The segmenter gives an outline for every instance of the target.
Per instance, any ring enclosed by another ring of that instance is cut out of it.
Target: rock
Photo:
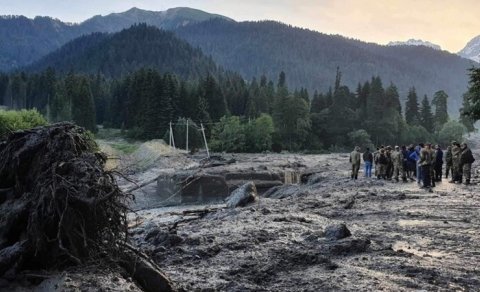
[[[153,241],[154,246],[160,246],[170,247],[175,246],[183,242],[183,238],[179,236],[176,234],[168,232],[159,232],[156,236]]]
[[[236,190],[227,198],[227,202],[226,204],[228,208],[232,208],[241,207],[248,205],[248,204],[256,201],[258,196],[255,184],[252,182],[248,182],[240,187]]]
[[[150,229],[150,231],[146,234],[145,239],[147,241],[152,238],[156,237],[159,234],[160,230],[161,229],[156,228],[154,229]]]
[[[263,196],[267,198],[278,199],[282,199],[296,195],[298,195],[301,191],[301,187],[297,185],[283,185],[285,186],[281,186],[275,187],[266,192]]]
[[[371,244],[370,240],[366,239],[348,239],[348,240],[336,242],[331,246],[329,247],[330,253],[338,255],[343,254],[356,253],[360,253],[365,252],[370,245]]]
[[[262,208],[261,212],[263,215],[267,215],[272,213],[272,211],[270,209],[266,208]]]
[[[350,197],[345,203],[346,204],[342,207],[345,209],[351,209],[355,203],[355,199],[354,197]]]
[[[326,238],[337,240],[345,238],[351,236],[351,233],[344,223],[340,223],[342,224],[339,224],[327,226],[324,232]]]

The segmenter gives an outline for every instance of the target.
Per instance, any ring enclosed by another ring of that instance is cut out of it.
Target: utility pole
[[[188,144],[189,140],[188,142],[189,126],[189,119],[187,119],[186,124],[186,150],[188,153]]]
[[[201,124],[201,129],[203,136],[206,149],[208,158],[210,158],[210,156],[207,142],[205,132],[205,130],[202,122]]]

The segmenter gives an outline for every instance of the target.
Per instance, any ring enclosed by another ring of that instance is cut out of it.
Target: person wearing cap
[[[449,179],[448,178],[450,173],[451,177],[453,177],[453,170],[452,151],[452,146],[448,146],[447,149],[445,156],[445,163],[446,165],[445,178]]]
[[[471,174],[471,168],[472,164],[475,160],[473,156],[472,152],[468,147],[466,143],[462,143],[461,145],[460,166],[462,170],[463,176],[465,179],[465,185],[469,185],[470,184]],[[462,182],[460,179],[460,183]]]
[[[350,162],[352,166],[352,170],[351,177],[352,179],[356,179],[358,178],[358,174],[360,167],[361,160],[360,147],[356,146],[350,155]]]
[[[461,182],[462,180],[462,171],[460,168],[460,161],[461,151],[460,145],[457,141],[452,141],[452,166],[453,172],[452,179],[449,183],[454,183]]]

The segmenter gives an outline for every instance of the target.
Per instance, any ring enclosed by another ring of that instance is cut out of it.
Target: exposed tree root
[[[96,151],[96,145],[83,129],[68,123],[62,123],[11,134],[6,141],[0,142],[0,277],[8,271],[13,274],[22,270],[62,268],[67,266],[83,264],[101,259],[112,263],[125,262],[126,256],[132,252],[125,248],[127,237],[127,201],[131,197],[119,189],[112,173],[104,170],[105,156]]]

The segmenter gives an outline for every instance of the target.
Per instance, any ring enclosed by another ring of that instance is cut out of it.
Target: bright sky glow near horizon
[[[439,45],[444,49],[453,52],[458,52],[474,37],[480,34],[480,0],[474,0],[370,0],[207,0],[70,0],[0,0],[0,15],[50,16],[68,22],[80,22],[95,15],[104,15],[115,12],[122,12],[134,7],[147,10],[160,11],[175,7],[190,7],[227,16],[238,21],[251,20],[273,20],[330,34],[337,34],[370,42],[385,44],[391,41],[405,41],[411,38],[426,40]]]

